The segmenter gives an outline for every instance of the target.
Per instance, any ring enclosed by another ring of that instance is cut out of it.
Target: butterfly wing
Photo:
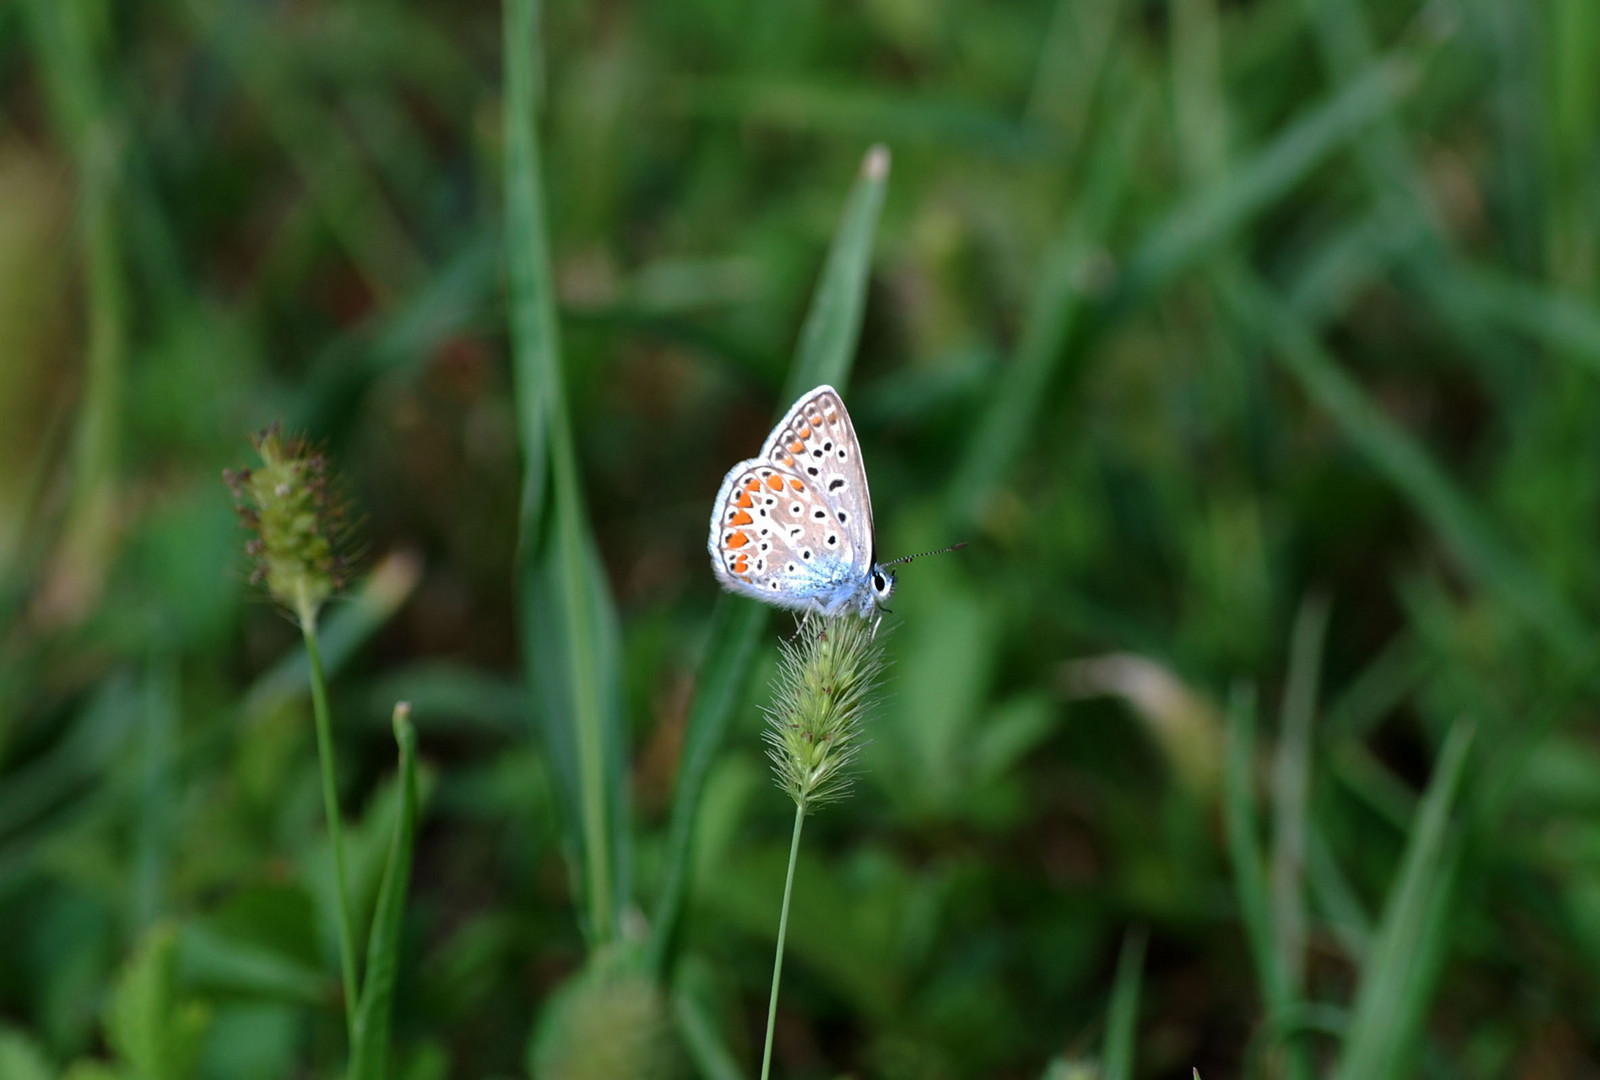
[[[773,465],[796,475],[816,492],[841,534],[841,543],[847,543],[857,579],[869,574],[875,556],[872,506],[860,447],[851,420],[839,394],[826,383],[801,396],[769,437],[760,455]]]
[[[850,531],[811,479],[760,458],[736,464],[725,478],[714,505],[707,545],[715,574],[725,589],[780,606],[801,609],[817,605],[830,610],[836,600],[855,591],[863,572],[857,568],[863,558]]]

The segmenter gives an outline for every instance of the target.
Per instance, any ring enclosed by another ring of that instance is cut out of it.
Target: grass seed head
[[[254,534],[245,546],[253,565],[251,581],[264,586],[268,594],[302,619],[314,618],[319,606],[345,584],[346,564],[341,552],[345,520],[341,503],[331,491],[327,459],[300,436],[284,437],[276,422],[252,440],[262,463],[253,469],[224,471],[224,478],[234,495],[241,522]]]
[[[883,665],[882,652],[867,621],[850,615],[829,619],[813,616],[790,641],[784,643],[773,703],[768,709],[765,739],[777,782],[803,811],[846,794],[850,783],[849,767],[861,750],[863,731]]]

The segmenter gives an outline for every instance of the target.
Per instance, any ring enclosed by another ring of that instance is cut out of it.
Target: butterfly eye
[[[874,572],[872,579],[874,589],[880,592],[884,591],[886,584],[884,576],[880,573]]]

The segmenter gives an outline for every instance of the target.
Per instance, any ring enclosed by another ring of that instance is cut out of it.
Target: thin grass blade
[[[1136,929],[1125,937],[1119,958],[1117,972],[1108,1013],[1101,1074],[1102,1080],[1131,1080],[1134,1067],[1139,1004],[1144,961],[1148,939],[1145,930]]]

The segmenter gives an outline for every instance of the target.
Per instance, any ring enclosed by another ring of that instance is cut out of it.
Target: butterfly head
[[[893,573],[875,564],[870,577],[870,583],[872,590],[872,598],[875,605],[882,608],[893,594],[896,584],[896,579]]]

